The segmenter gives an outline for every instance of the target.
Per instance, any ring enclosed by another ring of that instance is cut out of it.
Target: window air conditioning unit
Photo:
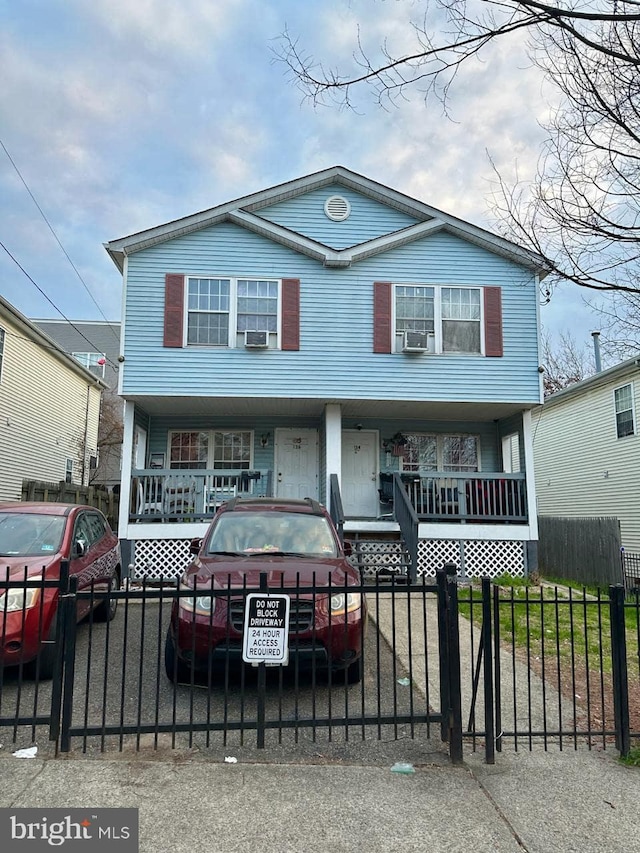
[[[404,332],[402,351],[416,353],[433,352],[435,348],[435,337],[433,333],[425,332],[417,332],[408,331]]]
[[[247,331],[244,332],[245,337],[244,346],[247,348],[268,348],[268,337],[269,333],[266,331]]]

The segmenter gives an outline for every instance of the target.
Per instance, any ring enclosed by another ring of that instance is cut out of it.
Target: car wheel
[[[165,669],[167,677],[172,683],[191,683],[191,674],[190,670],[179,658],[176,651],[175,642],[170,632],[168,630],[165,643]]]
[[[38,679],[40,681],[52,679],[55,671],[58,647],[56,640],[57,618],[57,613],[54,613],[47,639],[47,643],[42,645],[38,656],[24,667],[24,671],[28,678]]]
[[[105,622],[113,620],[116,614],[118,603],[118,598],[105,598],[100,601],[95,609],[93,619],[98,622]],[[109,592],[120,590],[120,576],[118,572],[109,582]]]
[[[356,684],[361,682],[363,675],[363,663],[362,658],[360,658],[348,666],[346,670],[346,680],[348,684]]]

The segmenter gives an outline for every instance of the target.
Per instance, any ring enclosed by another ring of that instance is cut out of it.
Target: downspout
[[[82,485],[89,485],[85,482],[86,468],[86,464],[88,444],[88,420],[89,414],[90,392],[90,385],[87,385],[86,396],[85,426],[84,433],[83,453],[82,462],[82,477],[81,479]]]

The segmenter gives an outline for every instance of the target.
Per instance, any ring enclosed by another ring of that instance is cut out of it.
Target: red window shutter
[[[374,282],[374,318],[373,341],[373,349],[374,353],[390,353],[392,350],[391,324],[392,306],[392,284],[389,282]]]
[[[183,347],[184,276],[177,274],[166,274],[165,279],[164,333],[164,339],[163,346],[168,347]]]
[[[281,348],[284,350],[300,350],[300,279],[282,279],[282,335]]]
[[[485,355],[489,357],[503,357],[503,331],[502,320],[501,287],[484,287],[484,311],[485,333]]]

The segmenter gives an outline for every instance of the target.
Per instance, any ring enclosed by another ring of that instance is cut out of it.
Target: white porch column
[[[534,466],[532,425],[531,410],[525,410],[523,413],[523,432],[524,454],[528,509],[529,527],[532,540],[538,540],[537,502],[536,497]]]
[[[119,538],[128,540],[129,511],[131,492],[131,481],[135,404],[131,401],[125,401],[123,433],[121,470],[121,486],[119,512]]]
[[[325,475],[326,479],[325,488],[325,502],[329,504],[330,486],[330,475],[336,473],[340,482],[341,478],[341,471],[342,425],[341,406],[338,404],[327,404],[325,407]]]

